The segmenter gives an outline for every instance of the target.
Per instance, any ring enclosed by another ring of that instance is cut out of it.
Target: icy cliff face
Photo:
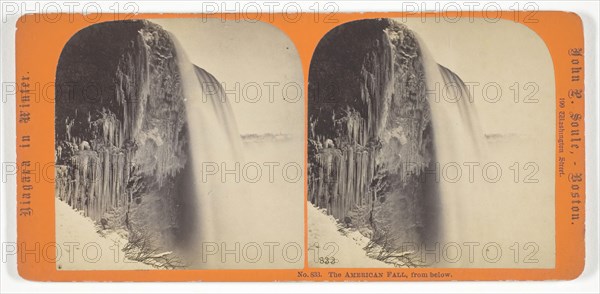
[[[57,70],[55,137],[56,153],[56,195],[76,209],[82,210],[95,221],[124,210],[125,225],[131,229],[149,230],[163,245],[168,246],[178,238],[181,219],[177,208],[187,201],[185,193],[180,193],[181,185],[177,185],[187,173],[188,149],[188,134],[183,93],[177,60],[178,53],[168,33],[158,26],[146,21],[122,21],[97,24],[82,30],[72,37],[63,50]]]
[[[325,209],[341,222],[359,229],[376,242],[397,245],[407,242],[419,243],[434,239],[437,232],[436,211],[437,195],[434,181],[427,181],[425,172],[435,161],[431,115],[426,95],[426,79],[420,47],[416,37],[410,30],[390,20],[380,19],[351,22],[335,28],[322,39],[314,53],[309,76],[309,200],[317,206]]]

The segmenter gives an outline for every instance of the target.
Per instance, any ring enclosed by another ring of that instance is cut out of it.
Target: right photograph
[[[555,268],[555,174],[556,110],[554,68],[550,54],[543,40],[526,26],[509,20],[470,18],[397,18],[365,19],[342,24],[329,31],[318,43],[310,63],[308,93],[308,255],[310,267],[353,268],[435,267],[441,268]]]

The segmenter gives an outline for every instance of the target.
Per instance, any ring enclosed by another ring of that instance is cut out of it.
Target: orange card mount
[[[471,14],[454,12],[426,15],[402,13],[297,14],[291,22],[289,15],[179,14],[101,15],[25,15],[18,21],[16,42],[18,201],[18,270],[23,278],[39,281],[401,281],[424,280],[548,280],[576,278],[584,268],[585,168],[582,23],[577,14],[558,12]]]

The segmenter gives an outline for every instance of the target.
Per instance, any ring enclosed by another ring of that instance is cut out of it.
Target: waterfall
[[[440,175],[438,183],[441,233],[438,237],[438,242],[442,244],[465,241],[466,233],[472,225],[468,219],[470,203],[485,191],[484,184],[477,180],[472,183],[468,180],[466,163],[484,164],[486,146],[472,96],[464,82],[452,71],[436,62],[428,51],[424,42],[419,40],[422,53],[427,85],[430,93],[427,98],[431,113],[435,146],[435,154],[438,165],[435,172]],[[448,172],[452,175],[444,174],[444,167],[460,166],[462,175],[460,181],[453,182],[454,173]],[[468,262],[463,258],[461,262]],[[452,266],[460,266],[456,264]]]
[[[224,203],[233,197],[242,194],[239,184],[229,178],[222,179],[222,169],[232,170],[242,159],[242,148],[241,139],[233,113],[225,92],[218,80],[205,70],[192,64],[174,35],[170,35],[175,45],[186,110],[186,115],[189,131],[192,174],[191,183],[185,183],[193,186],[194,201],[193,208],[194,222],[186,233],[191,235],[191,239],[187,249],[189,259],[193,266],[207,267],[211,265],[200,262],[200,256],[203,242],[214,242],[223,238],[227,229],[220,220],[222,215],[227,216],[231,203]]]

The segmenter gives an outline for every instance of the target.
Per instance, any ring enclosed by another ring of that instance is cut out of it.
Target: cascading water
[[[192,173],[191,182],[186,184],[193,186],[194,201],[192,209],[195,216],[194,223],[186,233],[192,236],[186,254],[193,267],[211,267],[211,264],[200,260],[203,243],[219,241],[221,237],[227,235],[227,229],[220,220],[222,215],[226,213],[227,205],[223,205],[223,201],[227,201],[232,196],[241,196],[240,183],[222,178],[219,170],[235,167],[240,164],[242,158],[240,134],[228,100],[220,82],[213,76],[203,69],[192,64],[184,50],[178,42],[175,36],[171,35],[178,56],[179,74],[185,99],[186,115],[189,128]]]
[[[465,179],[470,176],[465,173],[468,164],[481,164],[485,156],[486,147],[478,116],[473,103],[473,98],[464,82],[452,71],[436,62],[428,51],[424,42],[419,39],[426,76],[427,86],[431,91],[428,97],[432,120],[437,165],[435,171],[438,176],[437,184],[439,191],[441,233],[438,237],[438,242],[443,245],[452,242],[459,242],[464,239],[469,228],[472,224],[463,216],[469,215],[470,198],[477,197],[484,191],[484,186],[478,181],[471,182]],[[447,264],[454,266],[460,266],[460,264]],[[460,262],[467,262],[464,258]]]
[[[304,200],[302,164],[304,159],[302,138],[293,135],[302,133],[301,125],[284,122],[271,127],[290,126],[286,134],[271,132],[246,134],[244,141],[238,130],[231,103],[222,87],[222,83],[205,70],[193,65],[186,54],[185,48],[178,43],[175,36],[170,37],[174,41],[185,104],[188,127],[191,170],[186,186],[193,187],[193,200],[185,210],[194,215],[184,231],[188,235],[183,253],[191,268],[296,268],[303,267],[303,208]],[[281,106],[282,112],[295,105],[295,110],[302,111],[302,103],[292,104],[277,95],[273,99],[255,102]],[[255,251],[259,256],[254,259]],[[239,109],[245,106],[235,105]],[[285,253],[276,252],[285,249]],[[229,252],[236,252],[244,254],[233,254]]]

